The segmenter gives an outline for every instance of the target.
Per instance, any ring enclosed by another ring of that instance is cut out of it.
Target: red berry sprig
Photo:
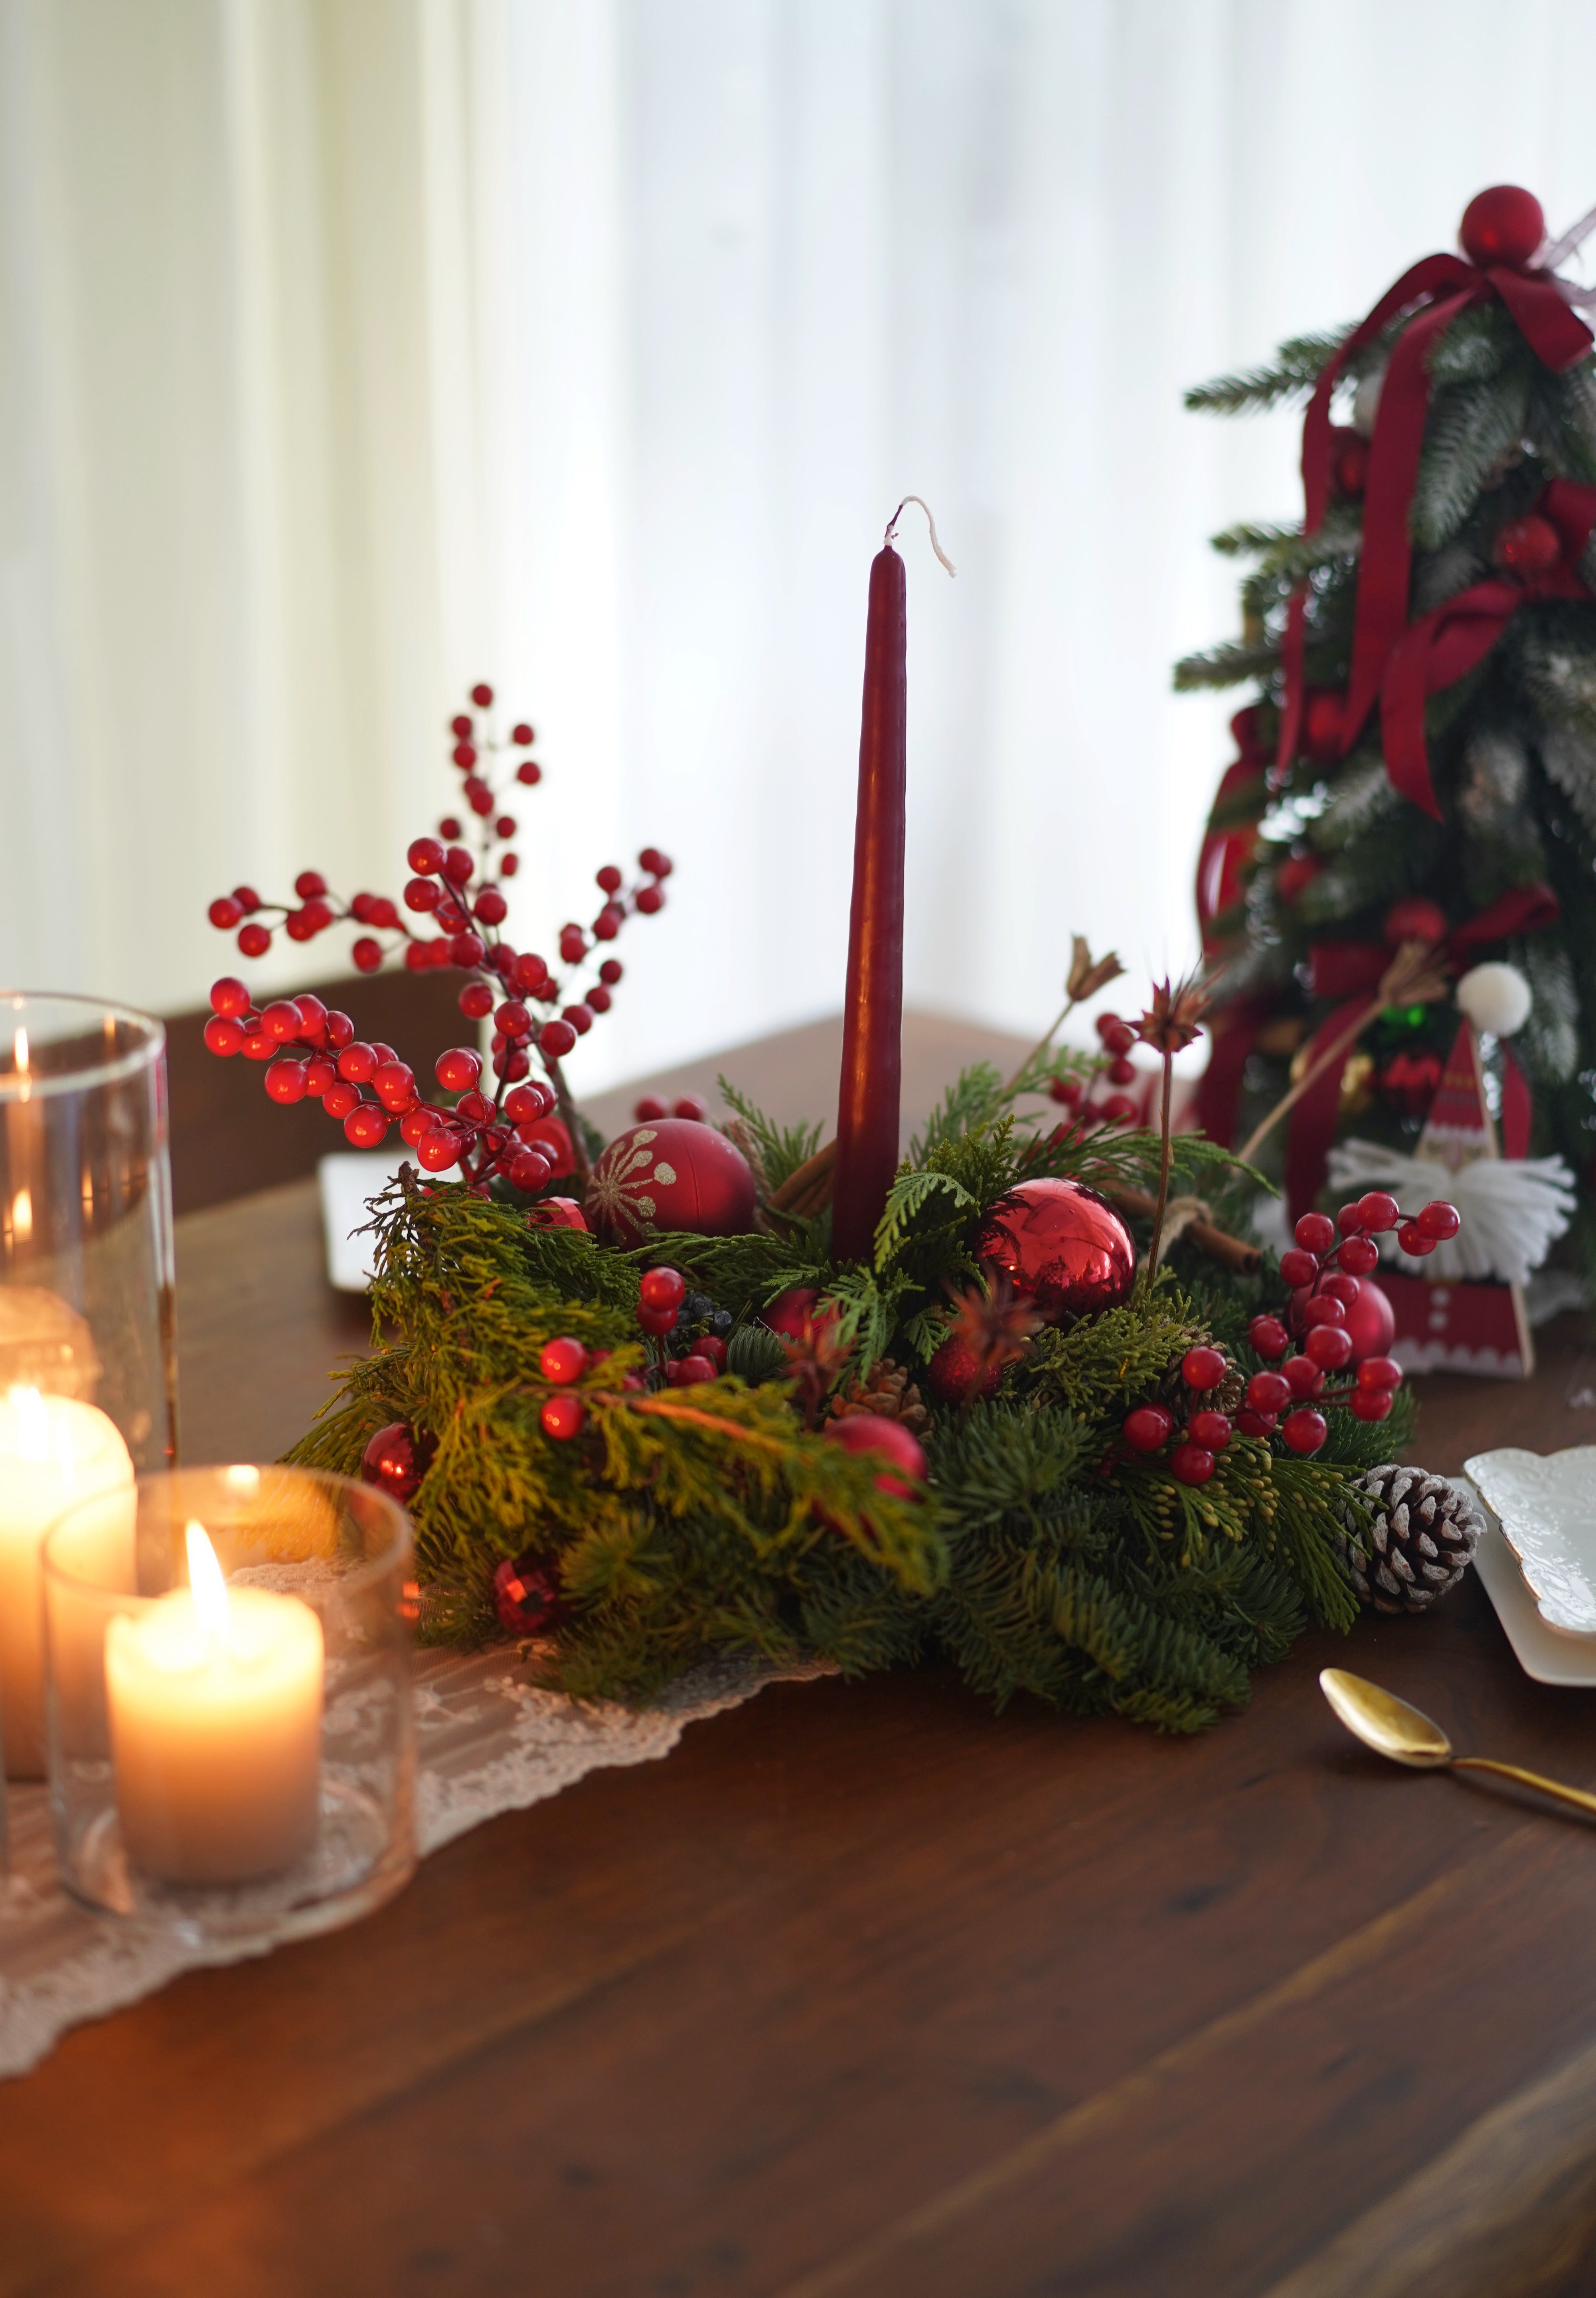
[[[417,838],[407,852],[411,874],[401,901],[361,891],[343,904],[314,870],[296,878],[297,907],[263,903],[252,887],[242,886],[210,904],[211,922],[236,934],[244,955],[262,956],[272,945],[271,914],[292,940],[307,941],[343,921],[365,928],[350,952],[359,971],[373,972],[400,946],[410,970],[453,966],[468,975],[459,1001],[467,1019],[494,1021],[487,1058],[492,1083],[482,1091],[483,1058],[470,1048],[451,1049],[436,1064],[436,1083],[457,1098],[450,1107],[426,1101],[392,1047],[355,1043],[352,1021],[310,996],[277,1000],[255,1012],[246,985],[228,976],[213,984],[205,1041],[212,1054],[267,1061],[266,1093],[280,1104],[316,1097],[358,1147],[379,1146],[394,1120],[425,1170],[442,1173],[456,1164],[479,1191],[498,1173],[528,1192],[570,1168],[569,1142],[546,1125],[559,1096],[531,1074],[533,1054],[558,1087],[560,1062],[610,1007],[624,970],[617,958],[593,955],[617,937],[628,914],[657,914],[673,864],[658,848],[643,848],[632,887],[614,864],[597,872],[603,903],[589,930],[568,923],[558,937],[561,973],[533,952],[517,952],[500,932],[509,910],[502,883],[517,873],[517,818],[502,810],[491,761],[515,756],[513,781],[530,788],[542,780],[531,724],[517,721],[505,743],[469,712],[451,720],[452,762],[461,773],[464,805],[477,824],[474,853],[460,817],[444,815],[437,837]],[[481,682],[470,690],[475,711],[491,711],[493,690]]]
[[[1138,1102],[1122,1089],[1137,1081],[1137,1072],[1129,1055],[1137,1038],[1135,1028],[1116,1013],[1106,1012],[1096,1015],[1095,1023],[1103,1050],[1099,1056],[1086,1056],[1076,1070],[1053,1079],[1048,1087],[1051,1098],[1074,1113],[1074,1127],[1083,1131],[1135,1121],[1140,1112]],[[1117,1089],[1098,1097],[1099,1088],[1106,1084]]]

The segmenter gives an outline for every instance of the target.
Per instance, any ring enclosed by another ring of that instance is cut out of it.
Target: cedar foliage
[[[1022,1690],[1071,1712],[1115,1714],[1188,1732],[1245,1699],[1249,1668],[1282,1654],[1310,1617],[1344,1627],[1355,1607],[1334,1548],[1351,1475],[1390,1455],[1406,1424],[1369,1427],[1337,1411],[1336,1455],[1303,1463],[1272,1445],[1235,1442],[1208,1486],[1187,1489],[1158,1460],[1126,1458],[1117,1433],[1130,1404],[1172,1389],[1192,1342],[1218,1332],[1244,1372],[1255,1368],[1244,1326],[1269,1279],[1224,1277],[1178,1244],[1150,1294],[1144,1279],[1124,1307],[1045,1330],[990,1402],[942,1414],[929,1443],[929,1489],[912,1500],[876,1489],[880,1464],[804,1427],[786,1355],[759,1315],[789,1285],[812,1283],[828,1298],[847,1349],[832,1376],[839,1385],[883,1357],[922,1363],[946,1332],[946,1281],[974,1277],[980,1223],[1019,1180],[1046,1172],[1141,1183],[1157,1168],[1154,1136],[1040,1134],[1016,1122],[995,1076],[961,1079],[892,1188],[870,1267],[831,1263],[824,1214],[792,1236],[682,1236],[623,1253],[574,1230],[529,1228],[513,1205],[405,1172],[373,1206],[380,1262],[372,1296],[375,1353],[343,1374],[340,1393],[291,1458],[352,1475],[369,1435],[397,1418],[437,1442],[412,1508],[428,1639],[468,1641],[493,1633],[492,1567],[532,1550],[556,1562],[570,1616],[540,1660],[545,1681],[580,1697],[647,1698],[699,1657],[729,1652],[787,1661],[813,1651],[853,1674],[944,1652],[998,1705]],[[641,1269],[666,1256],[734,1316],[726,1376],[687,1389],[629,1385],[649,1364],[634,1318]],[[555,1442],[542,1431],[542,1347],[564,1334],[588,1346],[581,1436]],[[739,1102],[736,1115],[779,1164],[804,1145]],[[1221,1152],[1182,1140],[1186,1172],[1215,1171]]]

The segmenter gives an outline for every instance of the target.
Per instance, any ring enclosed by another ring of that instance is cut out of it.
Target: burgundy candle
[[[906,597],[905,565],[889,543],[897,518],[871,568],[844,1036],[833,1193],[832,1254],[838,1261],[871,1261],[874,1236],[898,1162],[901,1068],[902,958],[906,776]]]

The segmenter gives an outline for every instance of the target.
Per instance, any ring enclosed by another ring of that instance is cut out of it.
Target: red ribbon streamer
[[[1211,956],[1218,952],[1220,941],[1211,931],[1213,920],[1236,903],[1243,890],[1242,870],[1259,842],[1256,823],[1248,822],[1215,829],[1212,817],[1228,798],[1268,772],[1269,751],[1257,737],[1258,707],[1254,706],[1237,712],[1229,723],[1240,755],[1223,774],[1216,793],[1200,853],[1195,882],[1196,908],[1204,952]]]
[[[1302,460],[1307,535],[1321,527],[1329,503],[1334,446],[1329,410],[1333,393],[1351,358],[1408,307],[1426,305],[1398,338],[1383,380],[1370,447],[1351,674],[1343,730],[1343,756],[1350,749],[1384,682],[1389,657],[1406,629],[1411,554],[1409,516],[1428,404],[1427,349],[1461,311],[1493,294],[1500,298],[1543,364],[1559,373],[1576,363],[1596,341],[1548,275],[1494,266],[1478,269],[1459,256],[1435,253],[1412,267],[1389,289],[1322,370],[1304,419]],[[1306,586],[1291,598],[1283,651],[1284,699],[1278,765],[1284,772],[1296,756],[1302,730]]]

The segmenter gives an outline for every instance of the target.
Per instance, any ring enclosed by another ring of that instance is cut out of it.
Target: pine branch
[[[1267,682],[1278,671],[1280,661],[1279,642],[1228,641],[1183,657],[1174,667],[1174,684],[1176,691],[1189,691],[1210,688],[1224,688],[1255,680]]]
[[[1519,447],[1528,414],[1529,374],[1522,359],[1489,381],[1462,384],[1436,396],[1430,416],[1410,512],[1410,524],[1415,543],[1423,550],[1437,550],[1460,532],[1473,513],[1481,495],[1500,482],[1507,459]]]
[[[1187,391],[1184,402],[1188,410],[1225,414],[1261,411],[1310,396],[1322,371],[1352,329],[1344,327],[1332,334],[1293,338],[1280,346],[1274,364],[1228,376]]]

